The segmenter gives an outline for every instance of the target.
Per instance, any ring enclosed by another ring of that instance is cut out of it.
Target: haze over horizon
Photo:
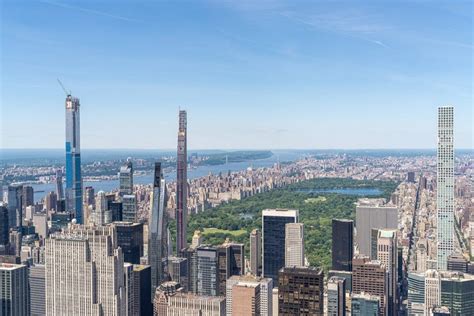
[[[81,99],[81,145],[83,149],[175,149],[179,106],[188,110],[188,141],[190,148],[221,149],[431,149],[436,147],[437,106],[448,105],[455,106],[455,148],[473,148],[472,65],[472,2],[419,2],[398,6],[396,2],[368,3],[318,3],[275,1],[204,1],[188,2],[184,5],[170,2],[116,2],[29,0],[2,2],[2,45],[1,72],[2,79],[0,148],[64,148],[64,95],[55,78],[60,78],[73,94]]]

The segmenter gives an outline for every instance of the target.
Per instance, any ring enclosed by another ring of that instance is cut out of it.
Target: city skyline
[[[4,2],[2,41],[7,49],[2,57],[4,84],[1,110],[2,122],[0,148],[61,148],[63,136],[61,105],[63,94],[55,79],[63,80],[67,89],[81,99],[82,148],[174,148],[176,126],[174,118],[180,106],[188,111],[194,120],[189,126],[189,148],[223,149],[240,148],[306,149],[327,148],[435,148],[436,107],[452,105],[456,107],[456,148],[472,148],[472,89],[468,83],[472,81],[472,49],[470,3],[417,3],[406,6],[368,4],[337,6],[322,3],[293,5],[287,2],[243,3],[194,2],[184,6],[142,3],[132,8],[129,3],[120,3],[113,7],[100,3],[75,3],[54,1]],[[446,28],[435,22],[441,19],[451,27]],[[65,48],[69,42],[76,49]]]

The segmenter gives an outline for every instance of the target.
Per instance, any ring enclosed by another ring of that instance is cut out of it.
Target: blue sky
[[[455,106],[456,148],[473,148],[473,33],[471,1],[307,1],[84,1],[48,0],[38,1],[2,0],[1,33],[1,127],[0,148],[62,148],[64,143],[64,95],[55,78],[60,78],[71,92],[81,99],[81,144],[83,148],[175,148],[178,107],[188,110],[189,148],[434,148],[436,144],[436,107],[447,104]]]

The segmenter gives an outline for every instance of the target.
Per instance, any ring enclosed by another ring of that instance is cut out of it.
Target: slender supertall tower
[[[83,224],[82,199],[82,185],[81,168],[80,145],[80,104],[79,99],[68,94],[66,98],[66,141],[65,145],[66,149],[66,207],[67,211],[72,211],[75,215],[78,224]]]
[[[178,145],[177,148],[177,184],[176,195],[177,205],[176,210],[177,232],[177,236],[176,240],[177,244],[176,251],[178,253],[183,249],[187,247],[186,234],[186,227],[187,223],[186,219],[187,205],[187,116],[186,111],[180,109],[179,114]]]
[[[59,200],[63,200],[64,198],[63,186],[62,179],[63,176],[62,169],[57,169],[56,172],[56,187],[57,199]]]
[[[149,234],[148,253],[149,261],[148,263],[151,267],[151,288],[152,290],[151,295],[153,298],[156,288],[163,282],[168,253],[167,236],[167,229],[165,209],[166,201],[166,184],[163,175],[160,162],[156,162],[155,165],[151,213],[149,223]]]
[[[454,125],[454,107],[438,107],[438,139],[437,162],[437,247],[437,260],[438,270],[447,270],[447,258],[454,250],[453,237],[454,239],[454,137],[453,133]]]

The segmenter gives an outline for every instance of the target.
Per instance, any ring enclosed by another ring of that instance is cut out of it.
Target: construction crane
[[[71,91],[68,92],[61,81],[60,81],[58,77],[57,80],[59,84],[63,90],[66,95],[67,96],[71,96]]]

